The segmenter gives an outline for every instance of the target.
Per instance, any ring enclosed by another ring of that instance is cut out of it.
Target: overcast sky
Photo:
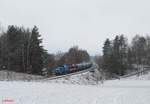
[[[0,0],[0,22],[5,28],[9,25],[15,25],[28,27],[32,27],[35,25],[38,27],[43,39],[43,44],[47,50],[51,53],[55,53],[58,51],[67,51],[71,46],[78,45],[80,48],[85,49],[92,55],[97,54],[102,54],[101,49],[106,38],[114,38],[114,36],[120,34],[124,34],[130,39],[136,34],[150,34],[150,0]]]

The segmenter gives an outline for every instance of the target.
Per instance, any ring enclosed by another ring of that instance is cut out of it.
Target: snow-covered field
[[[149,81],[135,80],[114,80],[110,81],[106,81],[102,86],[102,84],[96,85],[83,85],[63,84],[44,82],[13,82],[1,81],[0,84],[0,104],[150,104],[150,83]]]
[[[25,77],[29,78],[32,77],[32,79],[41,79],[41,76],[35,76],[16,73],[11,74],[16,77],[10,77],[14,79],[18,79],[18,81],[0,81],[0,104],[150,104],[150,72],[143,75],[137,76],[135,75],[131,77],[125,78],[123,78],[119,80],[112,80],[106,81],[102,84],[100,81],[98,84],[96,77],[94,77],[94,73],[86,72],[86,73],[70,76],[69,77],[52,80],[42,81],[42,80],[34,82],[33,83],[30,79],[31,82],[24,82]],[[7,79],[2,76],[3,75],[7,76],[7,74],[4,70],[0,74],[1,74],[0,78],[3,80],[2,78]],[[24,81],[19,81],[22,80]]]

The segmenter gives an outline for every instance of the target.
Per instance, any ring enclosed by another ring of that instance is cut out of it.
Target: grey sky
[[[113,38],[117,34],[125,34],[129,38],[133,37],[136,34],[146,34],[150,33],[150,5],[149,7],[150,1],[148,0],[0,0],[0,20],[3,26],[5,27],[12,24],[15,25],[29,27],[33,27],[33,25],[37,25],[43,38],[45,48],[48,49],[49,52],[54,53],[60,50],[63,51],[67,51],[70,47],[77,44],[80,48],[85,49],[92,55],[96,54],[101,53],[101,49],[106,38]]]

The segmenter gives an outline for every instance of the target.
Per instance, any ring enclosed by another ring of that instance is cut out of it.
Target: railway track
[[[96,64],[95,66],[94,64],[92,67],[84,70],[72,73],[64,75],[56,76],[42,79],[38,80],[39,81],[45,81],[52,80],[56,79],[63,78],[74,75],[81,74],[86,72],[91,71],[97,68]]]

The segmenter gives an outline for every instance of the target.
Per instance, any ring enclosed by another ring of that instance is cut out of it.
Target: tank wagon
[[[92,63],[91,62],[89,63],[85,63],[75,64],[67,65],[67,64],[57,67],[53,69],[53,74],[58,75],[63,75],[75,72],[87,69],[91,67],[92,67]]]

